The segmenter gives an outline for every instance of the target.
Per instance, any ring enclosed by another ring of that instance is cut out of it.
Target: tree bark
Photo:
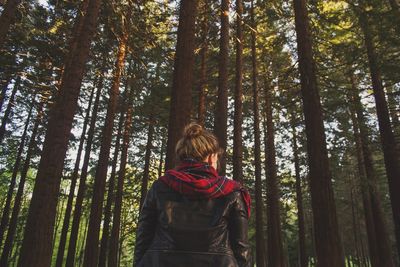
[[[13,194],[15,188],[17,175],[20,170],[20,164],[22,159],[22,155],[25,145],[25,141],[33,109],[34,104],[32,103],[26,120],[23,132],[21,136],[20,143],[18,148],[15,162],[13,167],[12,172],[11,178],[7,193],[5,205],[4,204],[0,225],[0,244],[2,244],[4,235],[9,221],[9,216]]]
[[[122,146],[120,167],[118,175],[118,180],[115,201],[113,217],[113,222],[110,240],[110,248],[108,258],[108,267],[116,267],[118,263],[118,248],[120,232],[120,228],[122,205],[123,189],[125,177],[127,160],[128,156],[128,151],[130,140],[132,125],[133,107],[132,103],[133,101],[134,89],[130,87],[130,92],[129,90],[126,112],[126,116],[123,135],[123,139]]]
[[[57,201],[57,196],[59,191],[63,167],[74,116],[77,106],[78,99],[86,62],[89,55],[90,43],[96,28],[98,15],[100,4],[100,0],[90,0],[82,28],[82,32],[77,39],[77,48],[68,55],[74,63],[66,67],[63,76],[58,95],[50,112],[50,116],[43,148],[42,156],[39,165],[25,229],[24,239],[21,250],[21,255],[19,259],[18,266],[45,267],[50,265],[52,253],[51,249],[52,237]]]
[[[170,113],[168,129],[168,135],[166,155],[166,169],[170,169],[174,167],[176,162],[175,155],[175,147],[182,134],[184,128],[190,121],[191,116],[192,98],[193,75],[194,59],[195,37],[195,20],[197,12],[197,1],[187,0],[181,0],[180,4],[179,21],[174,68],[173,80],[171,94]]]
[[[295,117],[294,113],[292,111],[291,116],[291,123],[292,133],[293,157],[295,169],[296,185],[296,195],[298,222],[297,220],[298,225],[299,245],[299,254],[298,252],[299,258],[300,267],[308,267],[308,259],[306,251],[305,232],[304,211],[303,204],[302,189],[300,169],[299,151],[297,141],[297,135]]]
[[[145,155],[145,162],[143,175],[142,179],[140,201],[140,210],[141,210],[144,200],[146,196],[147,192],[149,177],[150,161],[152,145],[153,138],[154,132],[154,123],[153,121],[154,119],[152,114],[149,119],[148,133],[147,138],[146,150]]]
[[[14,102],[15,96],[20,87],[21,79],[19,76],[15,82],[14,87],[9,100],[7,107],[5,111],[1,122],[0,131],[0,144],[1,144],[4,138],[5,133],[6,129],[6,125],[8,121],[13,107],[15,103]]]
[[[124,65],[126,55],[127,35],[128,34],[124,33],[120,37],[117,57],[115,65],[114,75],[109,98],[105,123],[102,133],[100,153],[96,169],[93,193],[89,220],[88,233],[86,240],[84,260],[84,266],[92,267],[97,266],[98,262],[99,240],[99,236],[104,196],[109,157],[111,145],[114,121],[119,91],[120,80]]]
[[[70,235],[66,263],[66,267],[73,267],[74,265],[75,256],[81,216],[82,210],[82,206],[85,194],[86,188],[86,181],[87,177],[91,151],[97,118],[99,103],[104,80],[104,70],[103,70],[97,86],[96,98],[95,99],[87,137],[85,151],[84,159],[81,172],[78,191],[75,203],[74,210],[73,218]]]
[[[257,81],[258,71],[256,61],[257,61],[256,48],[256,33],[253,31],[251,35],[252,67],[252,78],[253,100],[254,124],[253,130],[254,132],[254,140],[255,174],[255,202],[256,239],[256,265],[259,267],[266,267],[265,250],[265,243],[263,227],[263,214],[262,195],[261,166],[261,144],[260,123],[259,100],[259,93]],[[251,3],[251,23],[253,28],[256,29],[256,26],[254,18],[254,5],[252,0]]]
[[[205,122],[206,108],[206,98],[207,92],[206,94],[207,84],[207,64],[208,42],[208,31],[209,27],[208,23],[208,18],[210,15],[210,5],[208,0],[203,0],[202,2],[203,4],[202,13],[201,30],[202,38],[200,56],[200,74],[198,92],[199,92],[198,115],[198,123],[203,126]]]
[[[242,182],[243,178],[243,150],[242,141],[243,107],[242,99],[243,97],[243,90],[242,86],[243,74],[243,37],[242,26],[243,4],[242,0],[236,0],[236,67],[235,83],[234,98],[234,118],[233,141],[233,179],[237,181]]]
[[[226,174],[226,160],[227,138],[227,124],[228,102],[228,72],[229,50],[229,0],[221,0],[221,28],[219,60],[218,70],[219,68],[218,85],[218,90],[216,106],[215,113],[214,130],[215,134],[218,139],[220,146],[224,151],[224,154],[220,156],[219,163],[219,172],[222,176]]]
[[[18,6],[21,2],[21,0],[7,0],[2,13],[0,17],[0,48],[2,48],[8,34],[9,30],[11,26],[14,22],[16,13]]]
[[[87,109],[83,125],[83,127],[79,144],[73,172],[71,176],[71,184],[67,202],[66,210],[64,216],[63,224],[57,253],[56,263],[56,267],[61,267],[63,263],[66,242],[69,226],[72,209],[73,201],[75,193],[75,189],[77,181],[81,158],[81,156],[84,144],[87,126],[89,122],[92,103],[93,98],[95,90],[95,87],[93,87],[91,92]]]
[[[13,246],[14,238],[17,227],[18,218],[21,206],[24,188],[27,175],[29,168],[32,155],[33,155],[36,143],[37,132],[43,116],[43,109],[44,101],[41,101],[39,105],[35,122],[32,131],[25,160],[23,167],[21,171],[20,179],[17,191],[14,202],[14,205],[6,238],[1,256],[0,262],[0,266],[7,266],[9,256]]]
[[[358,12],[359,21],[364,37],[364,41],[366,47],[372,83],[373,93],[375,100],[377,115],[382,147],[384,156],[385,167],[388,180],[389,189],[392,211],[395,229],[395,233],[398,252],[400,256],[400,155],[395,139],[393,131],[391,127],[389,112],[382,81],[380,68],[372,34],[368,21],[368,16],[364,11]]]
[[[306,0],[293,0],[294,4],[295,18],[295,27],[297,35],[297,40],[302,94],[306,128],[308,158],[310,173],[310,180],[311,198],[314,221],[317,261],[317,266],[331,267],[337,267],[344,266],[344,258],[339,234],[335,203],[328,158],[321,106],[315,70],[315,64],[312,52],[311,34],[309,28],[309,21]]]
[[[99,267],[105,267],[106,265],[108,248],[109,248],[110,223],[111,219],[111,211],[113,202],[115,202],[115,192],[114,194],[116,172],[119,152],[120,150],[120,141],[122,134],[122,129],[124,125],[124,115],[125,111],[122,98],[121,100],[120,109],[121,109],[119,121],[118,125],[117,138],[115,142],[114,157],[112,163],[112,169],[108,184],[108,188],[107,199],[106,205],[104,213],[104,218],[102,236],[100,249],[99,262]]]
[[[279,186],[279,182],[277,177],[276,162],[275,135],[275,129],[273,120],[272,99],[272,94],[269,81],[265,81],[265,112],[267,132],[265,148],[266,161],[265,162],[266,166],[267,186],[267,260],[268,266],[279,266],[281,267],[286,266],[286,261],[284,255],[282,240],[282,234],[280,218]]]
[[[357,154],[358,169],[360,177],[362,198],[363,199],[364,213],[367,231],[369,249],[372,267],[385,266],[394,266],[391,248],[386,224],[377,187],[377,178],[369,145],[366,121],[360,98],[358,94],[353,73],[350,78],[352,88],[349,98],[351,104],[350,109],[350,113],[352,121]]]

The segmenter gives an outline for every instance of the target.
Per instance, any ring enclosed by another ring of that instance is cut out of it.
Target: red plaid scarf
[[[240,183],[223,176],[219,176],[216,170],[211,166],[206,163],[200,162],[193,160],[186,160],[175,169],[168,170],[165,175],[160,177],[159,179],[174,190],[184,195],[194,199],[212,199],[225,196],[235,191],[240,191],[243,197],[247,207],[247,214],[250,218],[250,209],[251,199],[249,194],[245,188]]]

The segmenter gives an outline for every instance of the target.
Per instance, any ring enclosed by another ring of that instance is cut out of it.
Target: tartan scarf
[[[250,217],[250,209],[251,199],[249,194],[245,188],[238,182],[230,179],[224,176],[219,176],[217,172],[213,167],[206,163],[190,159],[186,159],[179,166],[174,169],[166,171],[165,175],[160,177],[159,180],[160,180],[172,189],[192,199],[212,199],[224,196],[236,191],[240,191],[246,204],[248,217]]]

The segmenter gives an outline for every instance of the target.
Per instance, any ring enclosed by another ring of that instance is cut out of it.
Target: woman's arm
[[[240,192],[236,192],[235,197],[230,214],[229,223],[229,234],[231,245],[233,251],[239,267],[246,267],[250,266],[250,259],[251,255],[250,250],[250,245],[248,239],[248,221],[247,208],[242,196]]]
[[[140,213],[138,223],[136,235],[136,240],[134,256],[134,266],[137,266],[140,261],[151,244],[152,240],[153,240],[157,223],[157,211],[155,191],[155,183],[151,187],[147,194]]]

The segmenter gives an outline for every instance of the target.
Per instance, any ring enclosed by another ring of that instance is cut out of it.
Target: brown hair
[[[177,143],[175,150],[178,159],[182,160],[190,158],[200,161],[204,160],[208,156],[215,153],[220,154],[223,152],[219,145],[218,141],[215,135],[205,129],[200,125],[196,123],[190,123],[185,127],[183,132],[183,136]]]

